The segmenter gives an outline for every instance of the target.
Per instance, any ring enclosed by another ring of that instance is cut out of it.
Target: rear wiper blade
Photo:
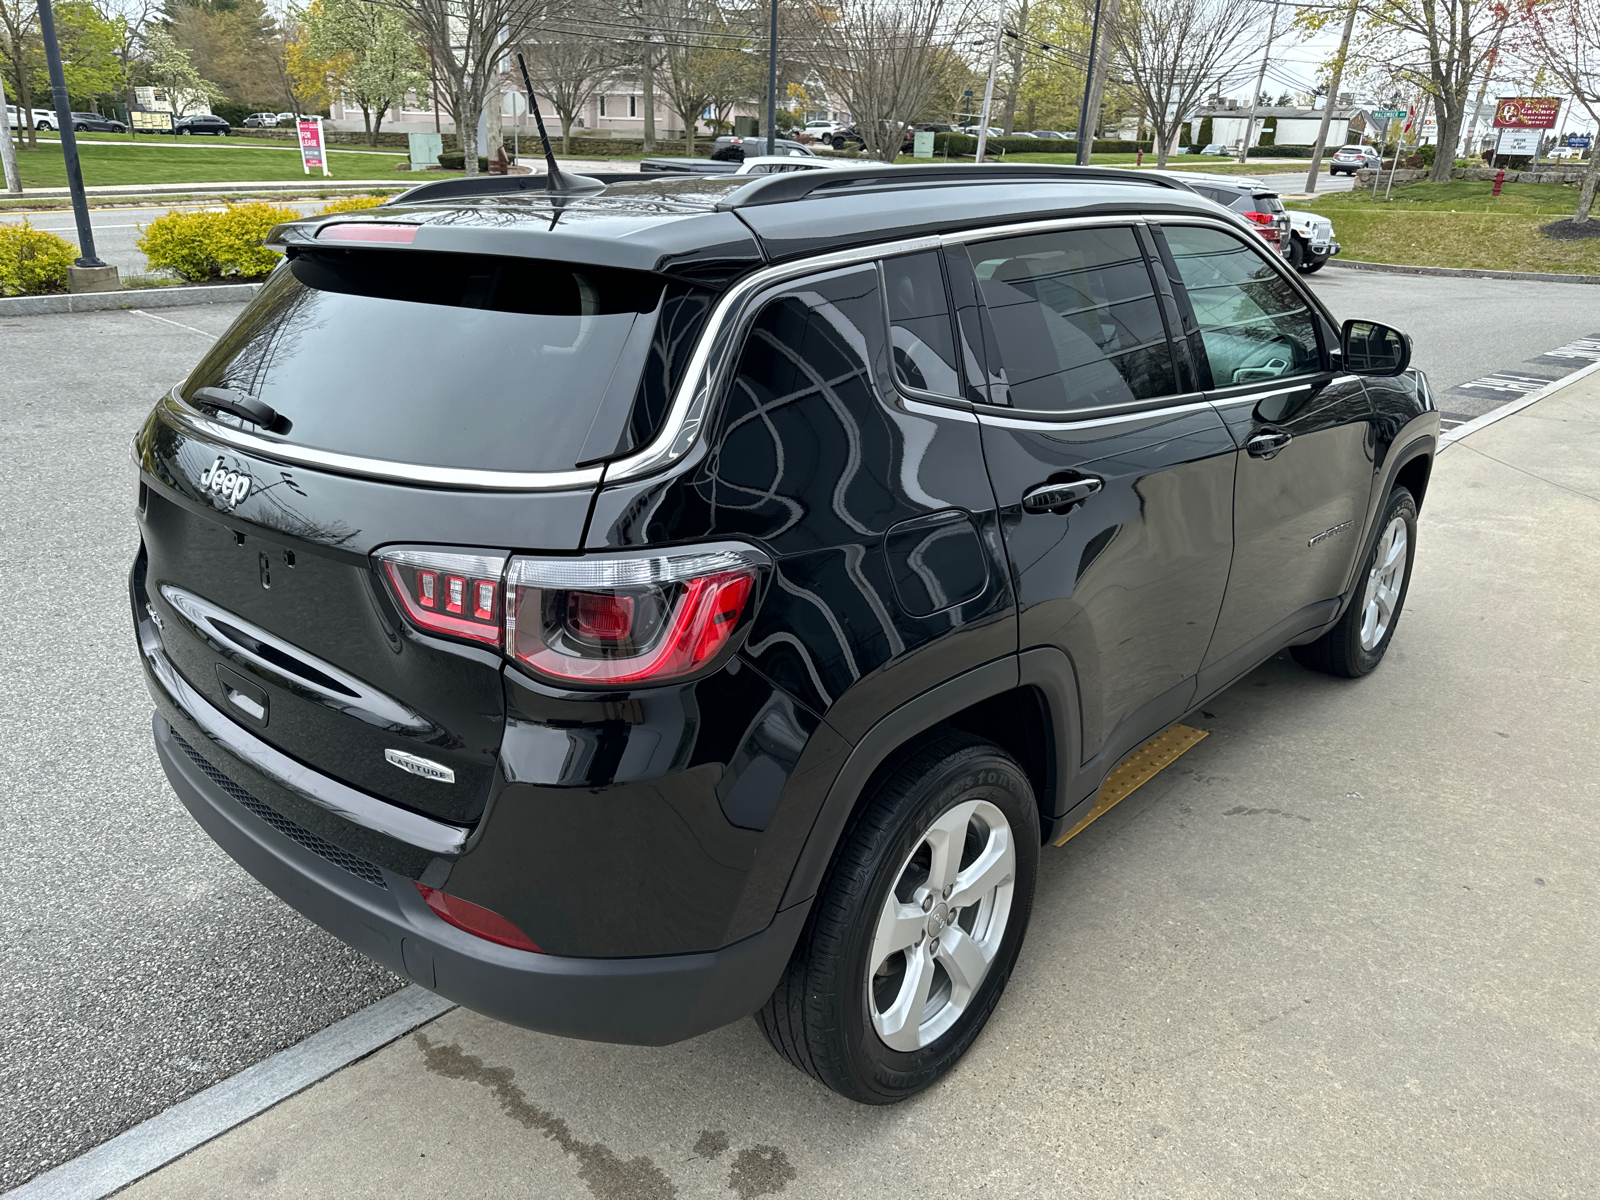
[[[264,428],[270,428],[278,422],[280,416],[273,407],[247,393],[238,390],[203,386],[192,394],[191,403],[229,413]]]

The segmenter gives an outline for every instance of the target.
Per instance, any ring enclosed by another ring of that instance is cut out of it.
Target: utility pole
[[[23,193],[14,143],[6,106],[3,77],[0,77],[0,163],[3,167],[6,186],[9,193],[19,195]]]
[[[1250,146],[1255,134],[1255,121],[1261,91],[1264,84],[1265,73],[1269,62],[1271,45],[1275,37],[1277,5],[1273,3],[1266,44],[1256,86],[1251,101],[1251,108],[1246,130],[1238,160],[1241,164],[1247,162]]]
[[[96,255],[72,117],[50,0],[38,0],[41,34],[46,54],[54,102],[79,241],[80,253],[74,266],[69,269],[69,291],[109,291],[118,288],[117,269],[103,263]]]
[[[1084,97],[1080,111],[1075,154],[1075,165],[1086,166],[1091,162],[1092,145],[1098,124],[1098,107],[1095,85],[1095,80],[1103,0],[1096,0],[1086,74]]]
[[[769,60],[768,66],[767,143],[766,155],[772,156],[776,154],[777,68],[778,9],[778,0],[770,0]]]
[[[997,31],[981,112],[979,132],[975,155],[975,163],[982,163],[985,157],[991,113],[995,80],[1000,54],[1001,46],[1006,30],[1002,21]]]
[[[1356,15],[1356,0],[1352,0],[1344,25],[1340,46],[1334,64],[1320,129],[1307,178],[1305,191],[1314,194],[1320,175],[1320,169],[1342,80],[1342,75]]]

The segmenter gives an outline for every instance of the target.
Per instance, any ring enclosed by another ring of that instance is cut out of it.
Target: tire
[[[841,137],[836,136],[830,140],[830,144],[835,151],[843,151],[846,144],[845,139]]]
[[[1296,271],[1305,272],[1305,264],[1309,256],[1305,242],[1299,236],[1291,235],[1288,258],[1289,263]]]
[[[88,127],[86,125],[79,123],[75,123],[74,127],[74,131],[79,133],[88,131]]]
[[[1409,586],[1415,552],[1417,507],[1409,490],[1397,486],[1381,512],[1378,537],[1357,580],[1355,597],[1334,627],[1314,642],[1292,648],[1294,658],[1309,669],[1344,678],[1358,678],[1368,674],[1380,664],[1395,632]],[[1394,540],[1397,529],[1403,532],[1405,543],[1396,554]],[[1398,565],[1401,573],[1394,579],[1393,568]]]
[[[188,129],[178,129],[177,134],[181,136],[192,136],[192,130]]]
[[[1035,796],[1022,768],[1000,748],[975,736],[946,730],[929,735],[875,775],[864,807],[845,833],[784,976],[755,1019],[776,1051],[802,1071],[843,1096],[867,1104],[891,1104],[907,1098],[933,1084],[959,1060],[981,1031],[1005,987],[1027,929],[1042,838]],[[962,851],[955,860],[935,850],[955,829],[965,829]],[[971,900],[952,916],[944,901],[966,894]],[[955,891],[928,886],[936,878],[952,880]],[[919,993],[925,1000],[915,1022],[908,1017]],[[914,936],[900,951],[886,948]]]
[[[1320,270],[1326,265],[1329,260],[1329,256],[1325,255],[1320,257],[1311,256],[1301,269],[1306,274],[1313,274]]]

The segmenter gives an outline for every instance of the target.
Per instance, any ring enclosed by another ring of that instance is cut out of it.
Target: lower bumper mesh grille
[[[279,833],[352,875],[381,889],[387,889],[381,870],[372,864],[353,855],[304,828],[254,797],[218,770],[192,747],[177,731],[173,730],[172,737],[193,762],[209,779],[243,807]]]

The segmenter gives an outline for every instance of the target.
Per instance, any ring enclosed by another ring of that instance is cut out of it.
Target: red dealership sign
[[[1560,98],[1515,97],[1498,99],[1494,123],[1496,128],[1550,129],[1556,126],[1561,104]]]

